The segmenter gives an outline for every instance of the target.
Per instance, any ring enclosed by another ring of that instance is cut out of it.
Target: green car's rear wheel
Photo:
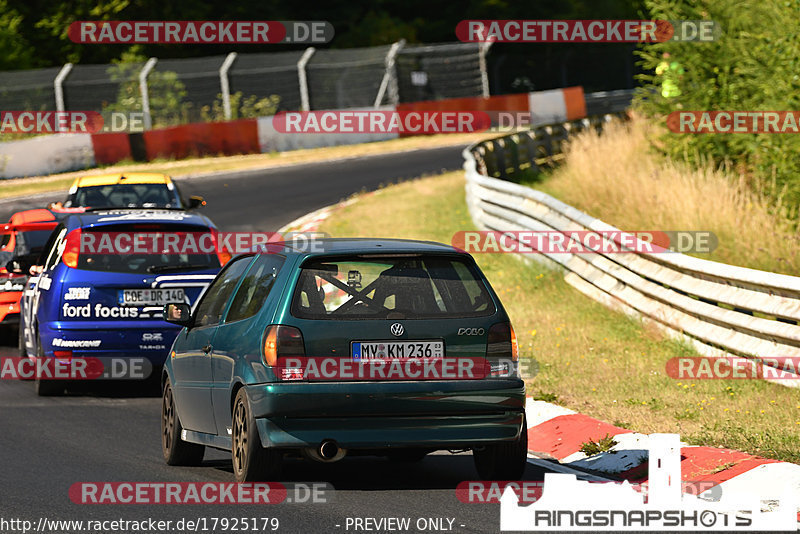
[[[232,417],[232,457],[234,474],[237,482],[249,482],[267,480],[274,478],[281,472],[282,454],[278,451],[263,448],[260,439],[245,390],[240,388],[235,400]]]
[[[523,416],[523,425],[519,437],[514,441],[485,446],[482,450],[473,450],[474,462],[480,478],[484,480],[518,480],[522,478],[527,462],[527,421]]]

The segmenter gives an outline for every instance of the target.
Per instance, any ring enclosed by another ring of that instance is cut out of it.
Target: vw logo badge
[[[404,331],[404,327],[399,323],[395,323],[391,325],[390,329],[391,333],[395,336],[399,336],[403,335]]]

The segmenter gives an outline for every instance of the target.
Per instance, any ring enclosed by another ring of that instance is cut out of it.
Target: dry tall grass
[[[652,141],[658,134],[658,127],[643,119],[637,118],[627,123],[612,123],[601,136],[592,131],[575,136],[567,146],[565,164],[555,170],[550,178],[536,187],[608,223],[625,230],[705,230],[714,232],[720,241],[716,252],[696,256],[736,265],[790,274],[800,274],[800,240],[789,221],[794,215],[777,203],[750,187],[745,176],[716,169],[710,165],[700,168],[663,158],[652,150]]]

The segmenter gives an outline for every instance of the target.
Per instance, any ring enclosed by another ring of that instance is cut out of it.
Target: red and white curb
[[[630,431],[553,404],[528,398],[526,406],[529,455],[537,465],[556,466],[555,470],[577,472],[588,470],[598,474],[594,479],[605,480],[627,480],[633,483],[647,482],[648,435]],[[681,476],[686,488],[695,482],[704,489],[718,486],[722,493],[763,501],[780,500],[787,484],[800,496],[800,465],[759,457],[733,450],[681,444]],[[580,452],[583,443],[602,440],[608,434],[617,442],[609,451],[590,456]],[[542,463],[541,459],[558,461]]]

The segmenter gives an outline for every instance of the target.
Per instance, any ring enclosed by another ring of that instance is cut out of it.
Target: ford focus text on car
[[[180,236],[196,236],[198,240],[211,242],[216,228],[207,217],[187,212],[166,210],[101,210],[68,216],[53,232],[37,267],[39,274],[30,278],[22,302],[20,356],[45,361],[49,359],[68,361],[82,358],[132,370],[134,363],[147,369],[160,368],[179,329],[162,321],[162,311],[164,303],[177,301],[192,305],[230,256],[218,253],[215,248],[181,247],[190,244]],[[36,374],[36,388],[39,395],[53,395],[62,392],[68,383]],[[175,236],[175,246],[164,248],[165,236]],[[102,376],[112,378],[107,367]]]
[[[338,461],[347,455],[380,455],[409,460],[420,459],[434,450],[472,450],[479,475],[489,479],[519,479],[525,467],[527,450],[524,382],[518,377],[516,340],[507,315],[494,291],[469,255],[443,244],[396,240],[321,239],[323,251],[311,252],[287,245],[280,250],[236,257],[223,269],[194,309],[180,302],[165,306],[166,319],[183,327],[164,366],[162,409],[162,447],[167,464],[199,464],[206,446],[231,450],[236,481],[253,481],[277,476],[285,454],[299,454],[320,462]]]

